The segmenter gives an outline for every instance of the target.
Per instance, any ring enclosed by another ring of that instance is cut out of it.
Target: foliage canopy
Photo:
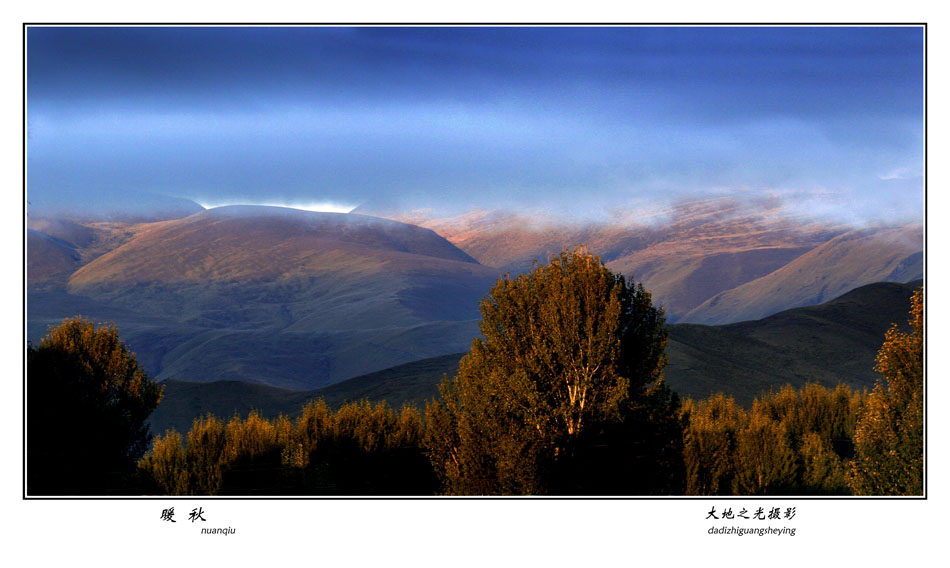
[[[29,346],[27,353],[27,493],[32,494],[107,494],[127,492],[136,461],[147,450],[151,437],[146,419],[160,401],[163,388],[147,377],[137,363],[134,356],[121,341],[114,326],[97,326],[92,322],[77,316],[52,329],[36,348]]]
[[[749,411],[736,404],[734,399],[721,393],[699,401],[687,400],[683,403],[684,437],[683,457],[686,467],[685,495],[836,495],[849,493],[846,464],[852,454],[855,425],[867,398],[867,393],[853,391],[843,384],[831,389],[816,383],[809,383],[798,389],[789,385],[756,399]]]
[[[676,416],[677,399],[662,381],[667,336],[662,309],[653,306],[649,292],[607,269],[598,257],[581,248],[554,256],[547,265],[536,264],[531,273],[500,279],[481,304],[483,339],[474,340],[470,353],[461,360],[457,380],[442,383],[442,400],[427,405],[428,445],[433,464],[447,492],[463,494],[568,494],[662,492],[672,470],[681,466],[677,441],[682,437]]]
[[[866,411],[857,426],[855,436],[856,456],[852,463],[851,489],[858,495],[923,495],[923,348],[924,342],[923,313],[924,295],[922,287],[912,297],[908,332],[901,331],[896,324],[887,332],[885,341],[878,354],[875,369],[882,375],[869,397]]]
[[[237,415],[225,422],[211,415],[196,419],[185,439],[173,429],[156,438],[152,451],[139,462],[139,470],[152,486],[151,492],[178,495],[372,495],[433,494],[435,482],[430,465],[421,447],[424,426],[419,411],[408,406],[397,412],[383,402],[373,405],[367,401],[348,403],[335,411],[320,399],[307,403],[295,421],[283,415],[267,420],[254,410],[244,419]]]

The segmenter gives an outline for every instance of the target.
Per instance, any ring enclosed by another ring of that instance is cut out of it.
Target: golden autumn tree
[[[78,316],[67,320],[51,330],[36,349],[30,346],[27,351],[27,494],[108,494],[129,492],[136,461],[147,450],[151,437],[146,419],[161,400],[162,388],[145,374],[112,325],[97,325]]]
[[[675,476],[670,469],[681,468],[680,448],[683,432],[676,417],[677,400],[662,381],[667,336],[662,309],[653,306],[649,292],[607,269],[599,258],[582,247],[553,257],[547,265],[536,264],[531,273],[500,279],[482,303],[480,329],[484,338],[474,340],[470,353],[461,360],[457,379],[442,383],[442,399],[427,408],[427,442],[434,467],[449,494],[536,494],[649,493],[670,491]]]
[[[852,462],[851,486],[856,495],[923,495],[923,308],[924,298],[923,289],[919,289],[912,297],[908,332],[902,332],[895,323],[888,332],[877,357],[875,370],[882,376],[869,396],[865,411],[856,427],[855,440],[856,457]]]
[[[735,457],[738,434],[748,421],[745,411],[736,403],[733,397],[720,393],[700,401],[686,400],[683,405],[684,423],[684,441],[683,454],[686,470],[685,495],[732,495],[732,482],[736,475]]]
[[[797,471],[796,457],[790,443],[786,426],[783,422],[772,420],[765,414],[753,409],[745,426],[737,435],[735,455],[735,476],[733,480],[733,490],[735,495],[759,495],[788,494],[795,484]]]

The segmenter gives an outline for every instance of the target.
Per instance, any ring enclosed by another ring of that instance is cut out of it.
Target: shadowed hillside
[[[27,229],[27,248],[32,251],[27,260],[27,277],[31,288],[35,289],[55,287],[64,285],[68,278],[80,265],[80,256],[75,247],[69,243],[60,239],[32,229]]]
[[[96,231],[89,227],[73,221],[61,219],[30,218],[27,224],[28,228],[65,242],[74,248],[81,247],[86,247],[96,240]]]
[[[681,324],[671,326],[667,352],[669,359],[666,375],[672,389],[695,398],[701,398],[722,391],[733,395],[740,404],[750,404],[754,397],[771,388],[788,383],[798,387],[813,381],[832,387],[841,382],[855,388],[872,388],[878,376],[873,370],[875,356],[891,324],[903,321],[910,305],[910,298],[921,282],[917,281],[911,284],[877,283],[859,288],[823,304],[784,311],[762,319],[720,326]]]
[[[81,223],[65,219],[36,218],[30,217],[28,221],[27,253],[28,263],[27,279],[30,290],[62,290],[71,275],[82,266],[122,245],[148,224],[123,222],[89,222]]]
[[[412,403],[423,409],[425,401],[438,396],[438,384],[445,375],[454,376],[463,352],[421,360],[346,380],[318,390],[299,391],[237,381],[220,381],[209,383],[197,383],[174,380],[164,381],[165,389],[163,401],[150,417],[153,433],[163,433],[166,429],[173,428],[186,433],[191,427],[193,418],[209,413],[227,419],[236,413],[245,417],[252,410],[256,410],[264,417],[273,418],[281,414],[293,417],[297,416],[307,401],[323,398],[331,408],[337,408],[346,403],[367,399],[374,402],[384,400],[397,411],[404,403]]]

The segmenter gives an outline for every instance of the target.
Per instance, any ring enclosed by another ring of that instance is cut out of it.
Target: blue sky
[[[28,194],[35,207],[89,208],[152,193],[195,199],[203,203],[333,203],[345,208],[363,204],[444,211],[499,207],[534,208],[593,216],[707,195],[779,196],[811,212],[853,220],[922,218],[923,193],[923,32],[921,28],[700,28],[611,27],[607,28],[85,28],[29,28],[27,36],[28,140]]]

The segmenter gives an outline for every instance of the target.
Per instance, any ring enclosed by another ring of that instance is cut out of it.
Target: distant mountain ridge
[[[916,226],[853,230],[838,236],[802,255],[780,268],[762,277],[716,295],[689,312],[685,319],[691,322],[717,324],[762,318],[781,309],[815,304],[840,295],[868,282],[885,281],[906,282],[923,278],[922,227]]]
[[[202,206],[191,199],[172,196],[156,192],[129,192],[119,188],[111,189],[97,188],[98,199],[96,203],[84,203],[82,192],[77,192],[70,198],[32,195],[30,199],[29,212],[32,217],[52,219],[61,219],[68,218],[82,223],[95,222],[115,222],[132,223],[151,222],[181,218],[205,210]]]
[[[859,286],[883,280],[904,282],[922,277],[922,259],[923,227],[915,224],[856,229],[847,225],[809,220],[790,214],[776,203],[743,204],[732,198],[711,198],[674,204],[661,223],[652,218],[640,221],[634,216],[620,220],[596,222],[560,222],[543,217],[500,211],[477,211],[453,217],[428,217],[425,213],[408,214],[404,218],[437,231],[481,263],[514,273],[527,272],[535,260],[543,262],[561,250],[586,243],[610,268],[644,284],[658,304],[664,307],[670,322],[725,323],[759,317],[792,307],[814,304]],[[774,283],[791,287],[802,284],[794,271],[810,271],[835,282],[824,290],[806,287],[794,298],[787,293],[776,293],[757,310],[751,305],[769,293],[759,289]],[[848,250],[848,260],[840,265],[813,261],[825,250]],[[729,307],[720,311],[710,304],[716,302]],[[904,271],[897,270],[899,262],[905,262]]]

